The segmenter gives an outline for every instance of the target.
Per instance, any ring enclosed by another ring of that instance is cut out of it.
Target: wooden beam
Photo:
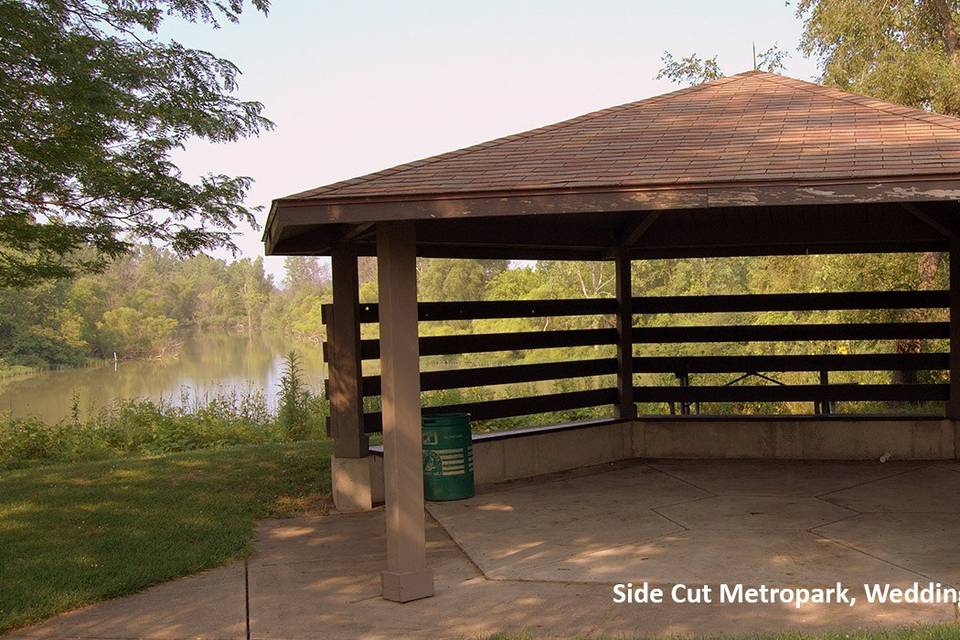
[[[861,371],[927,370],[947,370],[949,366],[949,354],[937,352],[923,353],[849,354],[711,356],[643,356],[634,358],[634,372],[641,373],[733,373],[764,372],[770,373],[789,372]]]
[[[957,232],[939,221],[933,216],[922,209],[914,203],[903,203],[903,208],[922,222],[939,233],[952,242],[960,241],[960,236]]]
[[[662,214],[658,210],[645,215],[625,236],[625,239],[622,244],[623,247],[631,247],[638,243],[650,228]]]
[[[773,294],[702,295],[688,296],[634,296],[632,302],[634,313],[694,313],[774,311],[815,311],[840,310],[949,308],[949,290],[928,290],[916,291],[895,291],[833,292]],[[431,321],[597,315],[615,315],[618,310],[617,298],[587,298],[581,299],[509,300],[481,301],[425,302],[418,303],[418,320]],[[360,306],[359,323],[375,323],[378,319],[378,304],[365,303]],[[327,315],[332,305],[327,304],[322,307],[323,322],[328,322]]]
[[[504,217],[436,216],[417,221],[417,251],[419,257],[595,260],[612,259],[617,248],[627,248],[634,259],[651,258],[826,253],[920,251],[947,250],[943,229],[960,231],[960,225],[953,222],[957,212],[953,202],[907,203],[940,226],[941,232],[910,213],[902,201],[826,205],[810,204],[704,207],[668,212],[628,210],[598,211],[588,208],[574,215],[542,213]],[[281,233],[271,233],[273,253],[318,255],[327,252],[329,245],[353,233],[361,233],[350,240],[362,255],[375,255],[375,242],[365,227],[343,223],[339,217],[329,224],[319,224],[314,217],[306,216],[297,224],[287,224]],[[546,228],[552,229],[548,239],[541,231]],[[633,246],[624,246],[625,241],[634,241]]]
[[[840,310],[946,308],[949,304],[949,293],[945,290],[904,291],[834,292],[775,294],[745,294],[721,295],[636,297],[633,302],[636,313],[651,314],[678,313],[714,313],[776,311],[817,311]]]
[[[924,352],[919,353],[780,355],[712,356],[642,356],[633,358],[633,373],[679,373],[816,372],[839,371],[949,370],[949,353]],[[421,391],[440,390],[610,375],[616,374],[619,365],[616,358],[593,359],[500,366],[493,366],[420,372]],[[381,392],[380,376],[364,376],[362,386],[364,396],[379,396]]]
[[[632,419],[636,417],[636,408],[633,397],[633,354],[632,263],[626,252],[620,251],[615,260],[615,284],[617,304],[617,312],[616,316],[618,369],[617,376],[618,400],[616,408],[617,417],[621,419]]]
[[[944,339],[950,337],[950,325],[945,322],[917,322],[913,323],[868,323],[760,325],[645,327],[633,329],[634,343],[641,344],[697,343],[714,342],[768,342],[822,340],[890,340],[911,338],[928,339]]]
[[[582,408],[616,404],[617,400],[617,388],[602,388],[535,396],[514,397],[473,403],[428,407],[423,409],[423,413],[470,413],[472,420],[487,420],[508,417],[539,414]],[[381,413],[371,413],[364,416],[367,433],[374,433],[380,430]]]
[[[949,349],[950,357],[949,398],[947,406],[947,417],[956,420],[960,420],[960,243],[952,242],[950,246],[949,265],[950,309],[949,331],[950,341]]]
[[[390,601],[406,602],[433,595],[433,572],[426,567],[424,496],[423,491],[421,417],[420,401],[415,228],[411,221],[377,224],[378,272],[379,283],[381,364],[387,554],[387,568],[382,574],[382,596]]]
[[[804,184],[767,182],[752,184],[738,183],[688,184],[648,188],[535,190],[531,189],[467,194],[408,195],[390,194],[380,198],[307,198],[300,200],[284,199],[275,201],[266,225],[273,233],[275,228],[287,225],[349,221],[354,223],[425,219],[560,214],[579,214],[593,212],[628,212],[658,210],[725,207],[749,208],[758,206],[896,203],[923,201],[948,201],[960,198],[960,176],[948,175],[935,178],[908,176],[878,180],[848,181],[810,180]]]
[[[327,324],[328,333],[330,422],[334,443],[334,455],[339,458],[360,458],[368,455],[368,439],[363,430],[363,411],[361,382],[360,333],[358,291],[358,271],[357,256],[350,247],[341,244],[335,247],[332,253],[332,281],[333,299]]]
[[[459,388],[478,387],[540,381],[589,377],[616,374],[618,361],[614,358],[593,359],[513,365],[502,365],[461,369],[426,371],[420,373],[421,391],[442,390]],[[362,385],[364,396],[378,396],[381,392],[380,376],[364,376]]]
[[[551,317],[558,316],[605,315],[615,314],[617,310],[616,300],[612,298],[586,298],[580,299],[512,300],[422,302],[418,304],[418,320],[423,321],[439,321],[485,319]],[[360,323],[375,323],[378,319],[378,306],[375,302],[361,305]],[[324,305],[322,313],[326,312],[328,305]]]
[[[375,232],[375,223],[364,223],[362,224],[355,225],[344,232],[340,240],[345,243],[352,241],[371,232]]]
[[[617,344],[617,331],[611,328],[543,331],[531,331],[496,334],[464,334],[420,337],[419,342],[421,355],[425,356],[470,353],[487,353],[499,351],[514,351],[534,349],[605,345]],[[361,358],[366,360],[379,358],[381,353],[380,341],[373,339],[362,339],[361,344]]]
[[[759,255],[774,254],[866,252],[881,249],[893,251],[920,250],[945,243],[944,236],[910,214],[900,205],[878,204],[842,206],[751,207],[675,212],[665,215],[644,235],[643,242],[629,249],[634,258]],[[939,211],[944,208],[941,202],[928,211]]]
[[[838,401],[942,401],[948,398],[948,384],[913,384],[903,385],[881,384],[811,384],[806,385],[680,386],[659,386],[637,387],[635,396],[638,402],[777,402]]]

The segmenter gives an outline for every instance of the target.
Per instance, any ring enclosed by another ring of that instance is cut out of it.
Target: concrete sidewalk
[[[151,638],[169,640],[185,638],[471,638],[503,631],[526,631],[538,636],[754,633],[789,629],[816,630],[952,621],[955,613],[950,605],[826,605],[795,608],[785,605],[613,605],[611,584],[623,581],[697,585],[739,581],[751,585],[827,586],[840,579],[859,591],[862,582],[907,584],[932,580],[960,586],[960,551],[955,543],[960,524],[960,465],[948,463],[910,464],[714,461],[673,461],[615,465],[488,488],[469,501],[430,504],[428,561],[436,573],[436,597],[401,605],[379,599],[379,572],[384,565],[383,512],[309,517],[260,523],[256,554],[249,560],[64,615],[7,637],[11,638]]]

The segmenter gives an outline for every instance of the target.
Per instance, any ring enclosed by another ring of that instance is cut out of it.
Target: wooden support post
[[[632,266],[632,262],[625,251],[620,251],[615,258],[616,289],[617,305],[616,324],[618,335],[617,351],[618,365],[617,382],[618,392],[617,417],[623,419],[632,419],[636,417],[636,407],[634,402],[633,383],[633,347]]]
[[[338,458],[360,458],[368,455],[368,437],[364,434],[361,382],[360,340],[357,255],[351,247],[340,245],[332,250],[332,279],[333,301],[331,315],[328,322],[329,364],[329,390],[331,431],[334,438],[334,456]]]
[[[433,573],[425,564],[425,526],[422,461],[415,229],[412,222],[377,223],[376,233],[378,263],[382,416],[383,427],[387,553],[387,570],[382,573],[382,594],[385,599],[405,602],[433,595]]]
[[[960,242],[951,241],[950,245],[949,266],[949,298],[950,326],[949,333],[950,337],[949,352],[949,397],[946,414],[951,420],[960,420]]]

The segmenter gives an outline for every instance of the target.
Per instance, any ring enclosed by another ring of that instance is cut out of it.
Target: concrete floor
[[[378,598],[384,547],[382,512],[310,517],[260,523],[256,556],[242,562],[68,614],[14,634],[8,638],[285,638],[471,638],[502,631],[525,630],[536,636],[753,633],[789,629],[814,630],[953,621],[954,609],[948,605],[808,606],[798,610],[786,605],[613,605],[610,584],[621,581],[700,584],[740,582],[773,586],[822,586],[840,580],[858,589],[863,582],[908,584],[933,580],[960,586],[960,551],[955,542],[960,526],[960,464],[750,462],[746,461],[672,461],[616,465],[491,487],[469,501],[430,504],[428,561],[436,571],[436,597],[402,606]]]

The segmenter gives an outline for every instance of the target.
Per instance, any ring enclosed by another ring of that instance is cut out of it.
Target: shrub
[[[270,413],[263,392],[239,393],[226,391],[202,400],[192,400],[186,392],[177,404],[140,398],[115,401],[89,418],[81,418],[76,402],[71,417],[50,425],[37,418],[0,419],[0,468],[22,467],[44,462],[67,462],[125,456],[147,455],[249,444],[261,444],[324,438],[323,424],[328,413],[328,401],[306,390],[295,358],[285,372],[286,386],[281,389],[283,395],[277,414]]]
[[[309,394],[305,388],[298,355],[294,352],[290,352],[286,357],[283,373],[280,382],[280,394],[278,404],[278,424],[288,439],[296,441],[305,439],[309,427],[308,406]]]

